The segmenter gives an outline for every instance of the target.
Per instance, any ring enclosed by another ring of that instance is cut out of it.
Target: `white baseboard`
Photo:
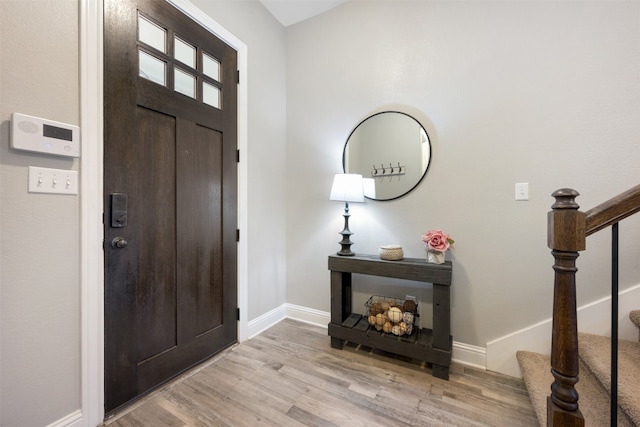
[[[327,329],[330,321],[330,313],[297,305],[290,304],[286,304],[286,317],[303,322],[319,326]]]
[[[248,326],[250,338],[255,336],[284,319],[287,318],[315,325],[326,329],[330,319],[330,313],[302,306],[291,304],[284,304],[250,321]],[[482,369],[486,369],[486,350],[483,348],[453,341],[452,360],[458,363]]]
[[[460,364],[482,369],[486,369],[486,348],[474,346],[454,341],[452,342],[452,361]]]
[[[81,410],[77,410],[48,425],[47,427],[79,427],[85,425],[82,414]]]
[[[493,371],[498,372],[515,377],[522,377],[516,357],[516,352],[520,350],[529,351],[545,354],[549,354],[551,346],[551,318],[487,343],[487,369]]]
[[[278,323],[282,320],[286,318],[286,304],[284,304],[256,318],[249,321],[248,324],[248,338],[250,339],[258,335],[267,329],[274,325]]]
[[[330,320],[330,313],[292,304],[282,304],[282,305],[248,322],[249,339],[252,338],[286,318],[288,318],[326,328]]]
[[[521,377],[520,369],[515,356],[516,352],[520,350],[530,351],[550,355],[552,327],[552,318],[543,321],[487,343],[487,369],[516,377]],[[611,336],[611,297],[607,297],[583,306],[577,309],[578,317],[578,331],[607,336]],[[639,308],[638,303],[640,299],[640,284],[619,293],[619,326],[618,335],[620,339],[637,340],[638,330],[631,322],[628,317],[630,311]]]

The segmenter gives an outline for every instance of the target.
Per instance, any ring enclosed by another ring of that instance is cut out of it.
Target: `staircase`
[[[611,359],[610,354],[610,338],[591,334],[579,333],[579,381],[575,387],[579,396],[579,404],[586,426],[602,427],[610,425],[610,399],[609,392]],[[617,426],[640,426],[640,310],[633,310],[629,316],[631,320],[639,329],[639,341],[619,340],[618,355],[619,374],[618,379],[618,419]],[[541,426],[547,426],[547,398],[550,393],[550,385],[554,379],[550,370],[550,356],[524,351],[518,351],[517,357],[529,395]]]
[[[556,199],[547,217],[547,235],[548,245],[554,258],[554,285],[551,348],[550,356],[521,351],[517,355],[529,394],[541,425],[550,427],[617,426],[640,426],[640,334],[639,341],[618,340],[618,305],[619,221],[640,212],[640,184],[585,212],[580,211],[575,199],[579,194],[576,190],[566,188],[555,191],[552,196]],[[611,229],[611,338],[578,332],[576,278],[576,261],[580,251],[586,250],[586,237],[605,229]],[[628,318],[640,329],[640,310],[633,310]]]

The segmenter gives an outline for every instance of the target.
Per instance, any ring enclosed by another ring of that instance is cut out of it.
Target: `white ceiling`
[[[286,27],[320,14],[341,4],[349,0],[259,0],[281,24]]]

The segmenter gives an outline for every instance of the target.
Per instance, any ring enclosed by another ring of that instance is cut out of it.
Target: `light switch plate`
[[[529,196],[529,192],[528,183],[516,183],[515,186],[515,200],[518,201],[527,201]]]
[[[28,193],[40,193],[61,194],[78,195],[78,175],[77,171],[53,169],[29,166]]]

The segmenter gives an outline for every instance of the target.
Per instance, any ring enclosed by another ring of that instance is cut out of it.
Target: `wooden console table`
[[[331,321],[328,326],[328,333],[331,338],[331,347],[342,349],[345,341],[351,342],[427,362],[432,364],[432,376],[448,380],[452,349],[452,338],[450,334],[450,291],[452,272],[452,263],[448,261],[440,265],[427,263],[425,259],[407,258],[400,261],[391,261],[381,260],[378,256],[370,255],[343,256],[331,255],[328,259],[328,266],[331,273]],[[370,326],[366,316],[352,312],[352,273],[433,283],[433,329],[415,328],[410,336],[397,336],[381,332]]]

